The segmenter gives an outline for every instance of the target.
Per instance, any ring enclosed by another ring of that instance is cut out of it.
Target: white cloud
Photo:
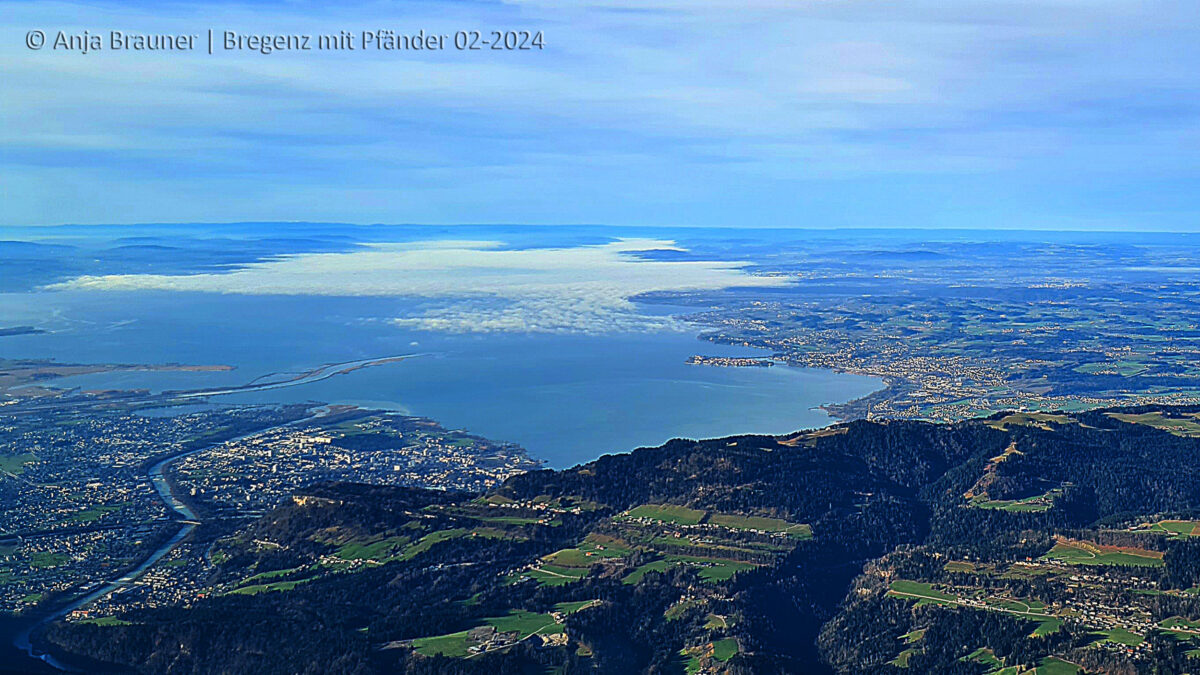
[[[744,262],[647,260],[630,254],[655,250],[682,250],[669,241],[624,238],[604,245],[546,249],[503,249],[498,242],[441,241],[375,245],[366,250],[343,253],[296,254],[250,264],[229,272],[180,275],[131,274],[80,277],[47,287],[52,290],[101,291],[161,290],[217,293],[346,296],[384,296],[435,299],[420,315],[395,317],[396,325],[454,332],[594,332],[610,330],[658,330],[676,327],[671,318],[643,316],[629,298],[654,291],[713,290],[739,286],[772,287],[788,283],[784,278],[747,275]]]

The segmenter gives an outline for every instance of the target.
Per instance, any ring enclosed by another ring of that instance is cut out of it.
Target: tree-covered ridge
[[[840,672],[883,671],[989,673],[1056,672],[1190,672],[1200,665],[1200,632],[1192,628],[1200,614],[1200,543],[1192,535],[1200,509],[1200,484],[1193,478],[1200,465],[1197,442],[1181,425],[1194,418],[1195,408],[1088,412],[1063,417],[998,415],[987,423],[1010,434],[1011,445],[999,456],[976,456],[947,472],[922,491],[931,511],[929,536],[919,546],[903,547],[869,564],[853,586],[837,616],[823,628],[820,642],[825,659]],[[1053,490],[1054,499],[1037,501]]]
[[[1088,412],[1068,415],[1015,414],[947,425],[905,421],[851,423],[781,437],[745,436],[703,441],[677,440],[564,470],[522,473],[483,495],[341,484],[314,487],[244,529],[210,535],[209,556],[216,562],[205,593],[171,608],[131,612],[112,621],[59,623],[50,638],[72,651],[146,672],[542,672],[844,672],[1072,672],[1075,667],[1136,670],[1153,662],[1183,673],[1200,632],[1200,542],[1192,533],[1200,522],[1200,441],[1183,428],[1196,408]]]

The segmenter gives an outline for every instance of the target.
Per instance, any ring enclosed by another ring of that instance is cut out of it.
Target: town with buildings
[[[230,406],[172,415],[134,405],[77,408],[72,406],[7,407],[0,419],[0,455],[3,459],[0,493],[0,611],[18,613],[43,605],[56,605],[110,590],[72,613],[77,618],[111,614],[115,607],[171,605],[201,596],[212,565],[207,537],[230,532],[286,501],[306,486],[323,481],[428,487],[449,490],[485,490],[516,473],[539,467],[521,448],[445,429],[429,420],[348,407],[278,406]],[[198,523],[202,529],[161,551],[174,535],[190,534]]]

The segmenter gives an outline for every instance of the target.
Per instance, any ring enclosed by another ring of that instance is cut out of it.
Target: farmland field
[[[248,585],[269,580],[297,572],[302,568],[299,567],[290,568],[270,571],[256,574],[241,581],[238,585]]]
[[[1200,535],[1200,531],[1196,529],[1200,525],[1200,521],[1190,520],[1163,520],[1150,525],[1149,530],[1153,532],[1160,532],[1172,537],[1190,537]]]
[[[668,556],[667,560],[673,563],[677,562],[691,565],[698,568],[698,573],[701,578],[707,581],[724,581],[730,579],[738,572],[755,568],[754,564],[745,562],[722,559],[697,557],[693,556]]]
[[[1196,632],[1200,632],[1200,621],[1191,621],[1182,617],[1176,616],[1164,620],[1160,622],[1159,627],[1183,639],[1189,639],[1194,636]]]
[[[313,577],[304,579],[276,582],[264,584],[257,584],[242,586],[225,594],[228,595],[256,595],[260,593],[279,591],[288,591],[293,589],[299,585],[312,581]]]
[[[1068,424],[1073,421],[1067,415],[1035,412],[1027,413],[1021,412],[1008,415],[1000,419],[986,422],[987,426],[1000,430],[1005,430],[1010,426],[1032,426],[1048,430],[1052,428],[1049,424]]]
[[[1200,419],[1194,413],[1182,418],[1167,417],[1161,411],[1141,414],[1105,413],[1111,417],[1129,423],[1150,426],[1179,436],[1190,437],[1200,437]]]
[[[658,560],[640,566],[623,579],[624,583],[631,584],[635,584],[641,581],[642,577],[649,572],[662,572],[675,565],[665,560]]]
[[[648,504],[633,508],[625,514],[631,518],[644,518],[682,525],[691,525],[698,524],[705,515],[704,511],[689,508],[682,506],[667,504]]]
[[[963,658],[963,660],[971,661],[995,668],[999,668],[1003,667],[1002,661],[996,657],[991,649],[985,648],[980,648]]]
[[[1080,667],[1072,663],[1053,657],[1047,657],[1041,661],[1040,665],[1034,671],[1036,675],[1073,675],[1080,672]]]
[[[1123,645],[1134,646],[1141,644],[1145,640],[1142,636],[1132,633],[1127,630],[1120,628],[1117,628],[1099,632],[1104,636],[1103,640]]]
[[[519,632],[521,640],[535,633],[551,633],[562,632],[563,626],[557,623],[551,615],[547,614],[517,610],[505,616],[485,619],[485,623],[493,626],[500,632]]]
[[[887,595],[909,599],[916,599],[920,601],[939,604],[951,604],[958,600],[956,596],[934,589],[931,584],[906,580],[898,580],[891,583]]]
[[[727,661],[739,652],[739,647],[735,638],[724,638],[713,643],[713,658],[718,661]]]
[[[468,631],[461,632],[438,636],[419,638],[413,641],[413,647],[417,653],[427,656],[441,655],[451,657],[463,657],[468,655]]]
[[[1164,564],[1162,552],[1126,547],[1103,546],[1088,542],[1060,539],[1052,549],[1042,557],[1045,559],[1054,560],[1068,564],[1158,567]]]
[[[758,530],[762,531],[784,533],[799,539],[808,539],[812,537],[812,531],[810,525],[793,523],[781,519],[755,516],[746,516],[723,514],[713,514],[707,522],[732,529],[745,530]]]
[[[590,567],[595,561],[594,554],[577,549],[563,549],[545,557],[546,561],[555,565],[563,567]]]
[[[547,586],[559,586],[579,580],[586,576],[589,571],[585,568],[571,568],[548,564],[543,564],[536,568],[523,573],[536,580],[539,584]]]
[[[1062,627],[1063,623],[1061,619],[1054,617],[1048,617],[1040,622],[1037,628],[1031,634],[1032,637],[1040,637],[1057,633]]]
[[[409,537],[396,536],[369,540],[353,540],[343,545],[334,555],[342,560],[360,560],[371,559],[378,560],[396,552],[409,542]]]

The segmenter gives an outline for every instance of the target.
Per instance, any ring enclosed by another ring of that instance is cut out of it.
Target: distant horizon
[[[163,227],[263,225],[298,226],[342,226],[367,228],[378,227],[447,228],[494,227],[656,229],[720,231],[754,231],[758,230],[781,231],[842,232],[941,232],[1072,233],[1121,234],[1200,234],[1200,223],[1189,229],[1177,229],[1050,227],[1041,228],[1024,226],[1008,227],[960,226],[924,227],[888,226],[820,226],[718,225],[641,224],[623,223],[615,224],[588,222],[569,223],[517,222],[363,222],[328,220],[231,220],[199,221],[163,221],[151,220],[134,222],[69,222],[50,224],[0,225],[0,234],[6,229],[37,229],[109,227]]]

